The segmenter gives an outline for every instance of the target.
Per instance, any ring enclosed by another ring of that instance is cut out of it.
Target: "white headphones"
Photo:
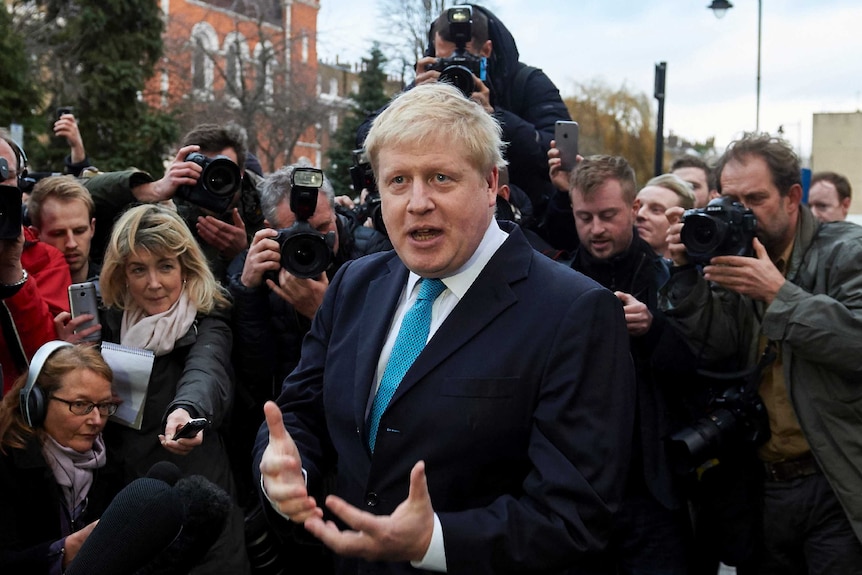
[[[65,347],[73,347],[73,344],[63,341],[55,340],[43,344],[34,355],[31,361],[25,387],[20,391],[19,402],[22,415],[27,424],[31,427],[35,427],[41,424],[45,417],[48,399],[39,387],[35,385],[40,373],[50,356],[59,349]]]

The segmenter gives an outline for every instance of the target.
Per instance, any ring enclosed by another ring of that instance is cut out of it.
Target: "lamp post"
[[[756,95],[756,132],[759,132],[760,100],[761,70],[761,43],[762,21],[762,0],[758,0],[758,22],[757,45],[757,72]],[[717,18],[722,18],[733,5],[727,0],[712,0],[708,8],[712,10]]]

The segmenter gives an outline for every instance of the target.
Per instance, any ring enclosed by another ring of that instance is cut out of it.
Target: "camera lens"
[[[216,159],[202,173],[201,180],[205,188],[212,194],[219,196],[233,195],[239,186],[239,174],[238,167],[229,160],[222,160]]]
[[[283,243],[281,261],[282,267],[296,277],[305,278],[317,277],[327,269],[331,263],[332,253],[326,242],[325,237],[319,234],[315,235],[310,233],[300,233],[289,238]]]
[[[466,67],[461,65],[451,65],[442,70],[438,80],[448,82],[458,88],[467,98],[473,93],[475,84],[472,71]]]
[[[728,227],[726,223],[710,216],[701,214],[695,214],[690,217],[686,218],[681,233],[681,239],[688,252],[695,254],[713,253],[724,241]]]
[[[669,455],[673,466],[677,473],[685,473],[696,468],[718,452],[726,443],[736,426],[737,420],[732,412],[720,407],[708,415],[694,422],[691,426],[678,431],[671,436],[669,446]]]

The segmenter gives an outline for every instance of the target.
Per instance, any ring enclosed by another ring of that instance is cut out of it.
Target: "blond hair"
[[[466,154],[471,163],[484,174],[490,173],[495,166],[499,168],[506,165],[503,155],[502,130],[498,122],[478,104],[466,98],[457,88],[444,82],[436,82],[419,85],[397,96],[386,109],[374,121],[365,142],[365,148],[375,174],[379,173],[379,154],[384,147],[397,149],[409,145],[432,143],[440,138],[445,138],[447,142],[460,142],[466,149]]]
[[[27,202],[28,214],[34,226],[38,228],[42,227],[41,213],[44,202],[52,198],[64,203],[78,200],[84,203],[91,219],[95,216],[95,204],[89,191],[72,176],[66,175],[64,176],[51,176],[40,180],[35,184]]]
[[[644,187],[648,187],[653,186],[667,189],[675,193],[678,197],[678,205],[684,209],[688,210],[693,208],[695,204],[695,196],[691,185],[674,174],[668,173],[653,177],[648,181]]]
[[[126,309],[132,299],[126,286],[125,265],[131,255],[136,255],[142,249],[159,256],[176,257],[179,261],[185,283],[185,291],[200,313],[208,314],[215,308],[229,308],[230,303],[223,287],[217,283],[197,242],[186,224],[175,211],[155,204],[143,204],[129,209],[116,222],[106,250],[100,281],[103,301],[109,306]]]

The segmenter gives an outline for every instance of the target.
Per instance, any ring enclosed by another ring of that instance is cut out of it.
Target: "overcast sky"
[[[652,96],[655,64],[664,60],[668,66],[665,107],[665,132],[701,141],[713,135],[721,148],[744,131],[755,129],[756,103],[758,0],[736,0],[723,19],[717,19],[707,7],[711,0],[489,0],[484,2],[514,34],[523,62],[543,69],[565,95],[574,93],[574,83],[600,79],[614,88],[625,83],[629,88]],[[806,157],[810,154],[813,113],[862,110],[862,0],[762,0],[762,31],[760,129],[773,133],[783,124],[786,138]],[[318,27],[318,54],[321,59],[357,62],[368,53],[379,26],[378,0],[321,0]]]

